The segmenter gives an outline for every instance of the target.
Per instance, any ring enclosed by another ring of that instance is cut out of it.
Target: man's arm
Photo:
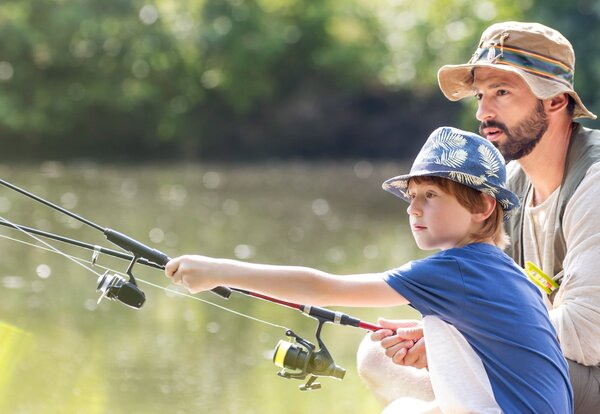
[[[600,162],[591,167],[566,207],[563,219],[563,227],[567,248],[567,252],[563,263],[565,276],[550,311],[550,318],[557,331],[562,350],[566,357],[584,365],[598,365],[600,361],[600,284],[600,207]]]
[[[385,349],[385,354],[396,364],[406,366],[411,366],[417,368],[427,368],[427,358],[422,326],[420,321],[402,320],[389,320],[382,318],[378,318],[378,324],[384,328],[371,334],[372,341],[379,341],[381,346]]]

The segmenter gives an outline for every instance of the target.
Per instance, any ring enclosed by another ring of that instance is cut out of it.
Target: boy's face
[[[427,182],[417,183],[410,179],[407,192],[411,200],[407,211],[413,236],[419,248],[426,250],[439,249],[443,250],[460,246],[464,244],[478,224],[474,221],[472,213],[460,204],[454,196],[445,192],[435,184]]]

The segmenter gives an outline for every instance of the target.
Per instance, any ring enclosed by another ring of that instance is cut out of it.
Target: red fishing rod
[[[382,327],[366,322],[360,320],[343,313],[334,311],[320,307],[306,305],[285,301],[272,297],[250,291],[234,288],[229,288],[233,291],[241,293],[245,295],[261,299],[284,306],[301,311],[301,312],[310,317],[322,319],[328,322],[341,325],[351,326],[375,332],[383,328]]]

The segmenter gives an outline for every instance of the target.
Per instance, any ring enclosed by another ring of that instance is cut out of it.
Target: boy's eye
[[[436,196],[436,194],[432,192],[426,192],[425,196],[427,197],[425,198],[432,198]]]

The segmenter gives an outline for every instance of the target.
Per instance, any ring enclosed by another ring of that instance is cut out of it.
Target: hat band
[[[469,63],[477,63],[485,60],[490,63],[508,65],[540,77],[559,82],[573,88],[574,71],[568,66],[554,59],[533,52],[518,48],[500,45],[492,45],[485,48],[478,48]]]

